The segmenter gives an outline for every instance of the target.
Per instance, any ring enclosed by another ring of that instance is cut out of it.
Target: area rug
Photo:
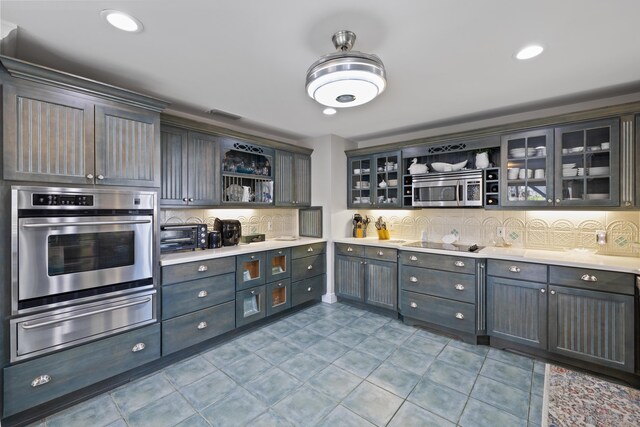
[[[640,390],[613,383],[602,379],[551,364],[547,364],[545,374],[545,384],[542,427],[636,427],[640,426]]]

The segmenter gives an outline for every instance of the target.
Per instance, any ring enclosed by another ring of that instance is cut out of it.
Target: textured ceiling
[[[488,116],[530,106],[543,106],[561,99],[628,90],[640,86],[639,0],[546,0],[530,1],[496,0],[472,1],[465,0],[325,1],[276,0],[262,1],[179,0],[91,1],[0,1],[0,18],[18,25],[16,57],[169,100],[172,109],[199,115],[212,108],[243,117],[236,125],[269,131],[293,139],[333,134],[360,141],[378,136],[417,130],[458,118]],[[342,28],[356,32],[355,50],[379,55],[387,68],[388,88],[379,98],[364,106],[341,110],[332,118],[321,114],[322,108],[305,94],[304,80],[307,68],[320,56],[333,51],[331,35]],[[113,29],[98,15],[102,9],[119,9],[135,16],[144,23],[144,31],[134,35]],[[535,41],[547,47],[541,57],[528,61],[517,61],[512,57],[519,48]]]

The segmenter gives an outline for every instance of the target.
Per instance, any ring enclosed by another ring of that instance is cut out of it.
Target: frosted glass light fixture
[[[141,32],[143,28],[142,23],[136,18],[130,15],[120,11],[114,10],[104,10],[99,13],[108,23],[117,28],[123,31],[130,32]]]

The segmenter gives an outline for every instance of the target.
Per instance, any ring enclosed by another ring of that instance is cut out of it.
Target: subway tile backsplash
[[[160,219],[162,224],[190,223],[205,223],[212,228],[215,218],[224,219],[236,219],[240,221],[242,225],[242,235],[261,233],[265,234],[267,239],[283,236],[298,235],[298,209],[161,209]]]
[[[459,235],[459,241],[466,243],[477,243],[481,245],[493,245],[497,240],[497,227],[505,227],[505,240],[513,245],[527,248],[559,250],[578,247],[596,249],[601,254],[623,256],[640,256],[640,252],[634,244],[640,241],[640,211],[625,212],[611,211],[500,211],[477,209],[424,209],[420,210],[393,211],[363,210],[357,211],[372,218],[367,231],[367,236],[376,236],[373,224],[378,217],[382,216],[391,232],[391,239],[417,240],[421,238],[422,231],[426,231],[430,241],[439,241],[444,235],[452,233]],[[607,230],[607,245],[601,246],[596,243],[596,230]]]

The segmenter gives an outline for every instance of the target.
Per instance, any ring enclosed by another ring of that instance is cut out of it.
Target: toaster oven
[[[198,223],[192,224],[165,224],[160,226],[160,247],[161,253],[165,253],[201,249],[206,249],[208,245],[207,242],[208,236],[206,224]]]

